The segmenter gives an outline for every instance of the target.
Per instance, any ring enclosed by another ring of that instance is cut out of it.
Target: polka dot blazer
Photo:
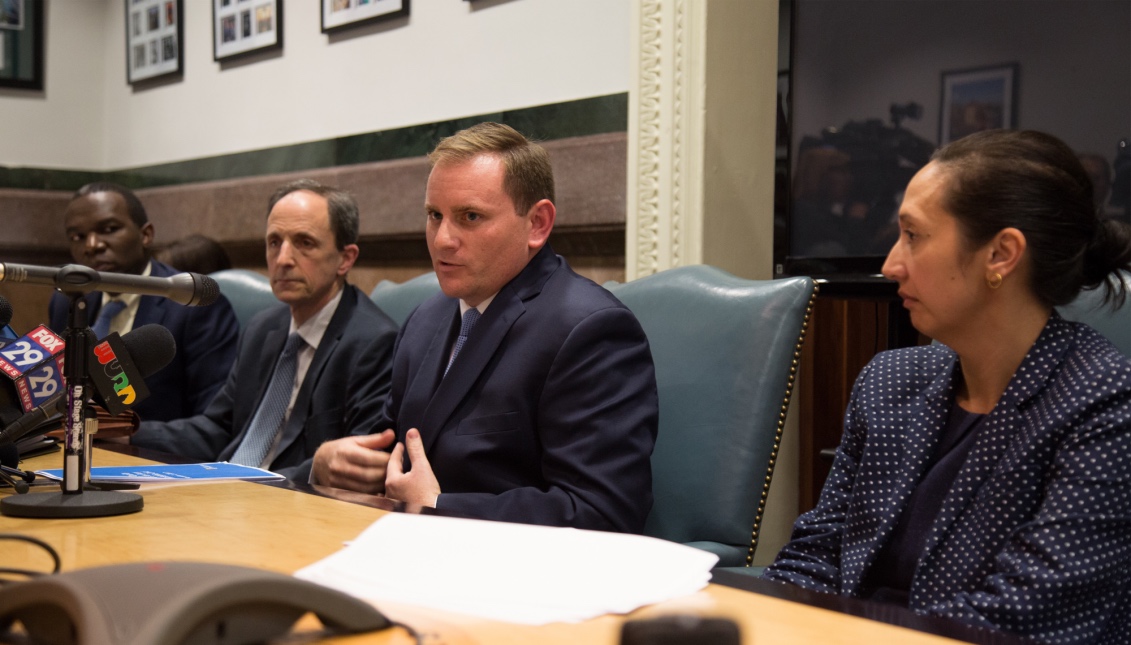
[[[998,404],[982,423],[974,445],[943,502],[918,561],[910,591],[910,608],[916,611],[1030,636],[1049,643],[1131,643],[1131,362],[1088,326],[1062,320],[1055,313],[1015,374]],[[764,576],[821,591],[858,596],[865,574],[888,539],[935,448],[954,396],[958,364],[955,353],[942,345],[888,351],[875,357],[858,377],[845,418],[845,433],[817,508],[799,517],[790,541]]]

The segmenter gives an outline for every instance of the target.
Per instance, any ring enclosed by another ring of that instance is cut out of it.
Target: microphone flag
[[[46,327],[41,325],[25,335],[4,345],[0,350],[0,370],[14,382],[18,393],[21,405],[25,413],[31,411],[61,391],[64,385],[63,372],[63,352],[65,345],[63,339]]]
[[[136,366],[128,349],[117,332],[110,334],[93,347],[93,360],[90,365],[89,374],[96,390],[105,402],[107,410],[114,416],[120,415],[149,396],[149,391],[144,382],[142,371]]]

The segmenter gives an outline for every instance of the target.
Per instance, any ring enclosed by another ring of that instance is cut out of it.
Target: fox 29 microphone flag
[[[0,349],[0,369],[15,383],[23,411],[29,412],[60,392],[64,386],[63,373],[63,351],[65,344],[61,338],[45,326],[39,326],[24,336],[9,342]]]

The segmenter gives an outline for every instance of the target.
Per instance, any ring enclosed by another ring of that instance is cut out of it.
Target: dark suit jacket
[[[911,609],[1059,643],[1126,643],[1131,630],[1128,594],[1131,581],[1131,363],[1100,335],[1084,325],[1067,322],[1054,315],[1018,369],[995,409],[981,423],[976,441],[940,508],[911,581]],[[932,346],[886,352],[876,357],[858,377],[846,416],[844,437],[817,507],[797,520],[792,538],[764,576],[827,592],[859,596],[867,573],[888,538],[935,449],[961,378],[957,358],[948,347]]]
[[[394,360],[393,385],[384,415],[401,442],[409,428],[419,428],[428,457],[442,490],[437,507],[457,514],[488,519],[640,533],[652,502],[650,460],[658,425],[656,381],[648,341],[634,315],[603,288],[575,273],[546,246],[492,301],[445,378],[443,372],[459,327],[459,301],[441,294],[421,304],[404,323]]]
[[[310,364],[270,469],[303,482],[308,479],[313,454],[323,442],[352,434],[367,434],[385,429],[376,422],[389,387],[391,358],[397,327],[367,296],[348,284]],[[240,340],[239,357],[225,384],[203,414],[169,423],[143,423],[131,443],[204,461],[229,460],[243,439],[268,384],[288,334],[292,314],[286,304],[262,312],[252,319]]]
[[[147,324],[160,324],[171,332],[176,343],[176,353],[170,364],[145,380],[151,396],[133,408],[143,420],[170,420],[202,413],[227,378],[236,356],[239,325],[230,303],[222,295],[213,305],[193,307],[185,306],[163,297],[141,296],[134,322],[134,329]],[[66,328],[70,306],[69,299],[55,292],[50,303],[50,328],[60,333]],[[92,292],[85,296],[88,306],[88,324],[93,324],[101,306],[102,292]],[[153,259],[151,273],[152,277],[168,277],[180,272]]]

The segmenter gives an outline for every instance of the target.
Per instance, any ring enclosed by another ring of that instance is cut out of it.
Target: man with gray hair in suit
[[[269,200],[265,242],[267,264],[273,293],[284,304],[257,314],[242,335],[237,361],[222,388],[203,414],[170,423],[143,423],[131,443],[205,461],[220,460],[267,468],[301,481],[308,480],[313,454],[323,442],[350,435],[366,435],[378,429],[375,424],[390,384],[390,365],[397,326],[363,293],[347,282],[347,276],[358,257],[358,207],[350,194],[306,179],[282,185]]]

